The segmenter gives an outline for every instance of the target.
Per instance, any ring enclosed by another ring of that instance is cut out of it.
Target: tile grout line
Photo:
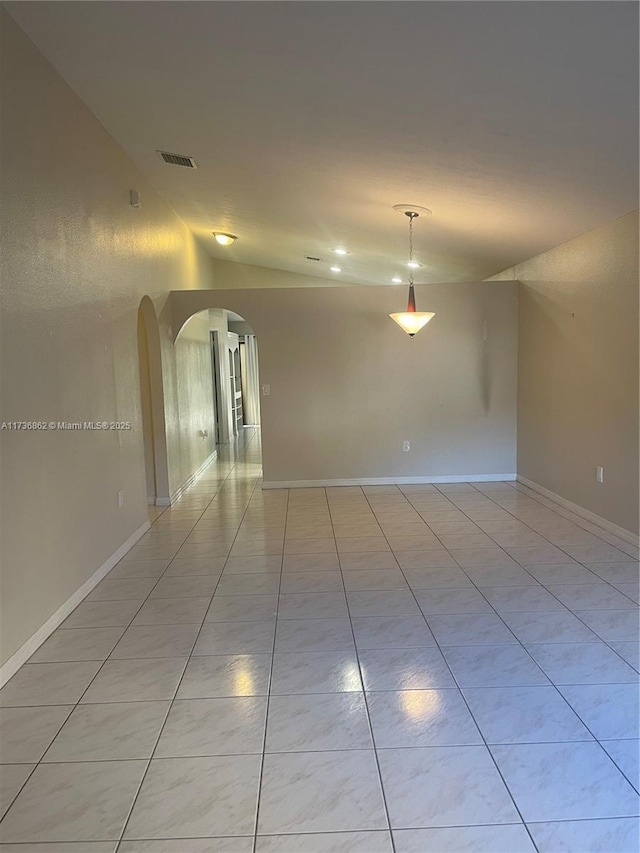
[[[163,733],[169,716],[174,706],[183,678],[193,654],[194,649],[206,620],[206,612],[196,636],[189,655],[188,655],[172,696],[169,700],[169,705],[163,721],[159,729],[151,754],[147,760],[147,764],[139,783],[125,819],[116,846],[116,851],[120,848],[144,783],[147,777],[159,743]],[[216,492],[201,514],[200,518],[211,504],[233,472],[237,465],[237,460],[230,468]],[[210,599],[210,604],[221,579],[222,572],[216,583]],[[247,451],[243,450],[242,455]]]
[[[518,644],[522,645],[519,639],[511,630],[506,622],[502,618],[498,612],[493,606],[489,600],[484,595],[481,588],[477,586],[473,579],[462,565],[460,565],[456,559],[447,547],[441,541],[439,537],[436,533],[432,531],[440,543],[441,547],[445,550],[448,556],[453,559],[457,566],[463,573],[468,579],[475,589],[481,596],[484,599],[495,615],[514,638]],[[441,649],[441,644],[437,639],[429,622],[429,618],[424,613],[416,596],[413,587],[409,582],[406,577],[404,573],[404,569],[400,566],[400,571],[401,571],[410,590],[414,598],[416,604],[434,638],[434,640],[437,644],[439,649]],[[395,554],[385,534],[383,534],[392,553],[395,559]],[[418,590],[421,592],[429,592],[429,589],[425,588],[424,590]],[[434,615],[458,615],[456,614],[431,614]],[[437,587],[440,589],[450,589],[447,587]],[[440,493],[448,500],[449,500],[447,496],[443,493]],[[456,646],[455,642],[448,645]],[[501,645],[499,644],[489,644],[489,643],[485,645]],[[478,645],[474,643],[471,647]],[[407,503],[411,504],[410,499]],[[440,491],[436,486],[436,490]],[[466,587],[462,587],[459,589],[463,589]],[[463,512],[464,516],[467,514]],[[458,507],[458,510],[462,512]],[[462,615],[468,615],[467,613]],[[466,517],[471,520],[468,516]],[[401,488],[399,487],[399,488],[401,492]],[[427,524],[428,527],[428,521]]]
[[[85,628],[89,627],[124,627],[122,634],[105,659],[101,661],[100,665],[75,702],[61,703],[64,705],[69,704],[73,706],[62,724],[44,751],[41,757],[34,765],[31,772],[24,781],[15,795],[10,801],[8,806],[4,811],[0,820],[0,824],[5,820],[18,797],[22,792],[29,781],[41,764],[48,764],[43,760],[58,736],[74,712],[80,705],[83,698],[102,670],[116,647],[140,611],[140,610],[168,569],[168,565],[163,574],[159,576],[151,589],[145,598],[140,601],[140,605],[131,618],[128,624],[124,626],[85,626]],[[87,595],[66,618],[68,619],[79,606],[87,601],[89,596],[93,590]],[[58,706],[44,706],[8,706],[11,707],[60,707]],[[72,629],[63,629],[64,622],[55,630],[74,630]],[[90,661],[62,661],[59,663],[76,662],[92,662]],[[107,580],[110,572],[102,579]],[[28,665],[30,660],[27,660],[23,666]],[[168,507],[159,515],[163,515]],[[38,648],[34,655],[40,650]],[[21,666],[18,672],[22,670]],[[16,672],[13,677],[19,673]],[[117,565],[123,560],[120,560]]]
[[[575,710],[564,695],[563,695],[555,681],[552,680],[547,674],[533,657],[530,651],[525,644],[520,641],[518,637],[516,637],[520,646],[525,652],[536,667],[542,671],[545,676],[548,680],[548,685],[539,685],[542,686],[550,686],[554,689],[556,693],[560,698],[564,705],[578,718],[585,728],[593,738],[593,742],[597,743],[609,760],[613,761],[613,760],[600,741],[595,735],[591,729],[586,722],[578,712],[576,709]],[[452,675],[462,694],[464,700],[467,705],[477,727],[484,740],[484,736],[481,732],[471,708],[468,703],[463,689],[459,683],[457,678],[455,676],[452,670]],[[545,589],[547,593],[551,595],[558,600],[561,605],[570,613],[575,616],[576,614],[568,608],[566,608],[564,604],[549,590],[548,590],[544,584],[540,585]],[[496,615],[501,619],[500,615],[491,604],[491,602],[486,599],[483,594],[483,598],[488,601],[488,603],[496,613]],[[442,654],[442,649],[440,646],[439,642],[436,637],[436,642],[437,642]],[[478,591],[482,596],[482,589],[476,587]],[[619,768],[625,778],[628,778],[626,774]],[[535,611],[518,611],[521,612],[537,612]],[[592,682],[585,682],[586,685],[590,685]],[[471,582],[476,586],[472,578],[470,578]],[[526,567],[522,566],[523,570],[527,571]],[[489,748],[488,745],[485,740],[486,747]],[[632,682],[620,682],[623,683],[634,683]],[[556,611],[545,611],[546,612],[556,612]],[[632,784],[633,784],[631,780],[627,780]],[[583,621],[576,616],[581,622]],[[461,567],[464,572],[464,569],[461,565]],[[552,741],[555,742],[562,742],[560,741]],[[447,551],[446,546],[443,545]],[[563,611],[557,611],[558,613]],[[506,628],[509,628],[508,624]],[[529,644],[532,645],[537,645],[535,644]],[[562,645],[561,643],[557,645]],[[566,686],[571,686],[570,684]],[[572,686],[577,686],[576,684]],[[463,514],[467,514],[463,512]],[[504,624],[504,620],[502,620]],[[526,573],[530,574],[529,572]],[[428,618],[427,623],[428,625]]]
[[[267,735],[269,720],[269,711],[271,696],[276,643],[278,623],[278,617],[280,602],[280,592],[282,585],[284,554],[284,546],[288,521],[288,510],[290,498],[290,490],[287,490],[285,517],[285,524],[283,538],[283,549],[280,562],[280,573],[276,603],[276,615],[274,623],[273,639],[267,687],[266,705],[264,718],[265,724],[262,746],[262,751],[257,783],[256,807],[254,817],[254,827],[252,851],[256,853],[258,838],[259,822],[266,751]]]
[[[527,567],[519,563],[517,559],[511,556],[508,551],[501,546],[496,541],[495,546],[503,551],[508,556],[517,563],[519,567],[529,575],[536,583],[538,585],[545,589],[546,592],[554,597],[562,606],[564,608],[574,616],[591,631],[592,630],[588,625],[582,618],[577,615],[575,611],[568,607],[553,593],[549,590],[545,584],[543,584],[535,578],[527,568]],[[500,619],[501,618],[500,614],[495,609],[491,603],[482,592],[482,588],[478,586],[462,565],[460,565],[454,556],[450,552],[448,548],[441,542],[443,548],[445,548],[452,558],[458,564],[461,569],[469,578],[471,582],[494,610]],[[533,528],[525,522],[524,522],[508,510],[503,507],[491,498],[489,498],[493,503],[502,510],[507,512],[512,515],[515,520],[527,527],[531,530],[538,535],[541,535]],[[626,663],[627,663],[622,656],[618,653],[616,649],[612,648],[609,643],[597,634],[593,632],[596,637],[602,642],[610,648],[616,655],[618,657]],[[458,511],[462,512],[462,514],[466,516],[469,521],[475,524],[474,520],[461,508],[454,504]],[[570,559],[578,565],[586,569],[587,567],[582,564],[578,561],[574,559],[571,555],[567,554]],[[602,578],[601,577],[602,584],[607,585],[612,588],[615,589],[609,582]],[[558,547],[558,550],[563,550],[554,544],[554,543],[542,536],[548,543],[554,547]],[[477,489],[475,485],[471,484],[476,492],[477,491],[485,497],[487,497],[484,493]],[[494,538],[491,535],[485,531],[482,531],[492,539]],[[637,607],[632,599],[629,599],[634,605],[637,609]],[[439,539],[439,536],[434,531],[434,535]],[[512,491],[516,492],[519,490],[511,488],[514,490]],[[535,612],[533,611],[520,611],[523,612]],[[445,497],[447,497],[445,493],[441,493]],[[629,608],[630,612],[635,608]],[[600,577],[595,571],[596,576]],[[555,564],[550,564],[548,565],[552,566]],[[623,592],[619,594],[625,595]],[[510,626],[506,625],[507,629]],[[487,589],[493,587],[486,587]],[[620,592],[619,589],[615,591]],[[435,487],[440,491],[437,486]],[[598,587],[601,584],[597,584]],[[587,569],[588,571],[592,570]]]
[[[512,487],[514,491],[523,495],[538,503],[545,508],[550,510],[585,531],[597,537],[626,554],[633,560],[638,560],[638,547],[617,537],[595,523],[581,517],[552,500],[536,492],[524,484],[516,482]],[[631,554],[621,546],[612,544],[599,532],[594,532],[594,529],[623,542],[625,547],[634,549]]]
[[[438,650],[448,669],[452,678],[457,686],[457,690],[468,711],[485,748],[508,794],[513,806],[521,821],[536,851],[539,850],[526,824],[523,816],[516,802],[513,794],[506,782],[493,754],[490,749],[461,688],[443,652],[439,642],[433,631],[432,632],[428,622],[423,613],[423,617],[432,634]],[[410,587],[411,593],[417,606],[422,614],[422,611],[412,588]],[[391,547],[386,536],[388,546]]]
[[[474,489],[493,502],[499,507],[510,514],[520,523],[527,527],[543,539],[550,545],[566,554],[572,562],[574,562],[586,568],[586,566],[570,554],[562,547],[551,540],[545,535],[520,518],[509,510],[504,507],[488,495],[483,492],[474,485]],[[522,494],[526,498],[531,501],[538,504],[545,509],[559,515],[585,532],[601,540],[607,544],[610,545],[607,541],[600,536],[587,528],[582,527],[571,518],[564,516],[556,509],[556,505],[550,506],[547,504],[541,502],[540,497],[542,496],[535,496],[533,495],[511,486],[512,491],[518,495]],[[619,562],[629,562],[635,560],[631,555],[629,560],[621,561]],[[606,560],[595,560],[592,562],[611,562]],[[602,582],[612,585],[605,579],[601,578]],[[517,558],[513,557],[511,558],[518,562]],[[493,539],[490,533],[486,534]],[[538,547],[536,546],[522,546],[525,547]],[[566,545],[572,543],[562,543]],[[619,547],[617,550],[623,551]],[[522,566],[526,571],[526,566]],[[593,573],[597,575],[597,571]],[[519,547],[517,546],[509,546],[512,547]],[[509,553],[505,548],[504,550]],[[552,566],[553,564],[547,564]]]
[[[624,778],[628,780],[630,784],[634,787],[632,780],[629,780],[627,774],[620,768],[619,768],[617,764],[609,754],[604,747],[599,739],[595,736],[593,732],[586,722],[578,712],[577,710],[573,708],[569,702],[559,689],[558,685],[542,670],[543,674],[548,678],[548,685],[539,685],[542,686],[549,686],[553,688],[562,701],[564,705],[566,705],[569,709],[580,721],[587,731],[591,736],[593,740],[589,741],[552,741],[549,743],[566,743],[581,742],[596,743],[600,748],[606,756],[608,760],[612,761],[622,774]],[[463,698],[473,719],[480,734],[482,736],[486,746],[491,754],[491,751],[478,724],[471,708],[464,693],[464,689],[460,685],[452,670],[451,673],[455,681],[459,688]],[[542,669],[537,662],[532,656],[528,648],[516,637],[521,647],[526,653],[532,661],[537,668]],[[548,590],[544,584],[540,584],[546,591],[548,593],[558,600],[561,605],[569,612],[577,618],[582,622],[580,618],[576,616],[576,614],[568,608],[549,590]],[[478,591],[482,596],[482,589],[476,586],[476,585],[472,578],[469,578],[474,585]],[[488,603],[496,613],[499,618],[501,618],[499,613],[492,606],[489,600]],[[436,642],[442,653],[442,649],[440,646],[439,642],[436,637]],[[498,768],[497,768],[500,775],[506,785],[506,782],[502,776],[502,774]],[[530,574],[525,566],[520,566],[529,574]],[[627,683],[632,684],[635,682],[620,682],[625,684]],[[537,612],[535,611],[517,611],[520,612]],[[518,742],[517,746],[518,745],[522,745],[522,742]],[[461,510],[465,516],[467,514],[462,510]],[[460,567],[464,572],[464,567],[460,566]],[[591,684],[591,682],[586,682],[587,685]],[[550,611],[553,612],[563,612],[561,611]],[[443,547],[447,550],[443,543]],[[631,738],[628,740],[636,740]],[[567,685],[570,686],[577,686],[575,685]],[[523,824],[524,822],[526,827],[526,825],[523,818]],[[534,743],[541,743],[538,741]],[[549,543],[553,545],[555,543]],[[506,628],[509,628],[508,624]],[[531,838],[531,839],[533,843],[533,838]],[[557,645],[562,645],[561,643]],[[493,759],[495,764],[495,759]],[[485,597],[483,594],[483,598]],[[470,518],[469,516],[466,517]],[[473,521],[472,519],[469,520]],[[514,561],[518,562],[517,560]],[[427,621],[428,624],[428,618]]]
[[[351,611],[344,581],[344,573],[337,548],[337,541],[335,535],[335,528],[331,511],[331,505],[328,500],[329,513],[336,543],[336,550],[345,592],[345,599],[355,656],[357,662],[363,700],[371,739],[381,795],[386,819],[388,832],[391,843],[392,853],[396,853],[396,846],[392,826],[388,802],[382,774],[367,695],[358,648],[355,637],[355,633]],[[371,508],[363,489],[361,491]]]

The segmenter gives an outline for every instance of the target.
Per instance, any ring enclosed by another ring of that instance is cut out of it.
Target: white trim
[[[151,526],[149,521],[146,521],[101,565],[99,569],[68,598],[58,609],[0,668],[0,687],[5,684],[59,626],[133,546]]]
[[[600,527],[632,545],[638,546],[639,542],[639,536],[596,514],[572,502],[549,490],[535,482],[523,476],[517,475],[517,482],[526,486],[536,493],[540,494],[572,512],[576,515]]]
[[[400,485],[433,484],[461,483],[466,482],[475,483],[507,481],[512,482],[516,480],[516,473],[506,473],[504,474],[479,474],[402,477],[376,478],[329,479],[309,480],[281,481],[263,481],[262,488],[266,490],[270,489],[349,486]]]
[[[171,506],[176,503],[185,491],[198,480],[205,470],[217,457],[217,450],[214,450],[194,473],[189,477],[187,481],[172,494],[170,498],[157,498],[155,502],[156,506]]]

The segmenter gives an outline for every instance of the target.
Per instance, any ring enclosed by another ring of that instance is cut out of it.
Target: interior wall
[[[630,531],[638,531],[638,211],[634,212],[511,268],[495,278],[520,279],[519,338],[518,473],[562,497]],[[596,466],[604,467],[604,483],[596,482]]]
[[[231,399],[230,380],[231,376],[229,363],[227,343],[228,329],[227,311],[219,309],[208,310],[209,331],[216,332],[216,356],[219,374],[221,403],[219,414],[221,430],[221,443],[227,442],[233,438],[232,398]]]
[[[159,313],[171,289],[213,287],[214,281],[210,260],[184,224],[135,169],[110,135],[1,8],[2,24],[2,336],[2,422],[129,422],[131,430],[1,430],[2,474],[2,552],[0,632],[0,662],[6,661],[147,519],[137,336],[138,307],[146,293]],[[164,328],[165,401],[171,435],[188,415],[180,404],[180,373],[173,358],[173,345]],[[178,484],[205,449],[196,441],[187,461],[169,447],[170,480]],[[133,209],[128,202],[132,187],[141,192],[142,209]],[[118,508],[117,491],[123,491],[124,505]]]
[[[138,337],[139,367],[141,402],[141,422],[143,434],[145,470],[148,503],[152,505],[156,503],[157,492],[155,449],[153,422],[151,372],[149,346],[145,320],[143,313],[139,309],[138,316]]]
[[[147,483],[149,483],[149,472],[147,458],[152,453],[153,460],[155,495],[154,502],[158,505],[166,505],[170,497],[169,473],[171,468],[167,448],[167,435],[166,422],[171,412],[165,409],[165,383],[170,392],[173,384],[164,381],[163,360],[163,351],[167,352],[174,364],[173,348],[163,347],[157,313],[153,303],[148,295],[141,300],[138,312],[139,324],[138,328],[139,346],[146,344],[146,362],[140,364],[140,380],[141,390],[148,383],[148,399],[141,393],[143,439],[145,443],[145,465],[147,476]],[[148,401],[151,424],[151,436],[145,429],[145,405]],[[148,489],[147,496],[151,496]]]
[[[260,350],[260,383],[270,385],[270,395],[261,398],[264,479],[268,483],[361,479],[514,474],[516,469],[517,284],[511,281],[482,284],[425,285],[416,287],[418,308],[436,311],[436,317],[412,340],[387,315],[406,305],[406,288],[352,286],[327,288],[217,290],[205,293],[173,293],[170,304],[174,329],[205,305],[236,311],[254,328]],[[404,440],[411,441],[411,451],[403,452]],[[253,279],[259,280],[260,272],[256,267]]]
[[[246,334],[240,347],[243,403],[243,423],[248,426],[259,426],[261,421],[260,416],[260,387],[258,343],[254,334]]]
[[[202,466],[216,449],[214,398],[209,319],[207,311],[193,317],[186,323],[175,343],[177,405],[175,421],[176,433],[172,436],[170,444],[175,455],[175,461],[172,470],[171,490],[172,494],[186,482],[190,476]]]

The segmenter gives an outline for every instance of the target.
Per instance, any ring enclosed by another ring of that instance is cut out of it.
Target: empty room
[[[398,0],[42,2],[0,2],[0,160],[1,276],[0,853],[637,853],[640,848],[639,698],[638,3],[624,0]]]

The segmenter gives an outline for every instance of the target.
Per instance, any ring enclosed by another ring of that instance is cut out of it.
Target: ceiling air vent
[[[159,154],[165,163],[178,166],[194,169],[198,168],[195,160],[191,157],[174,153],[158,150]]]

